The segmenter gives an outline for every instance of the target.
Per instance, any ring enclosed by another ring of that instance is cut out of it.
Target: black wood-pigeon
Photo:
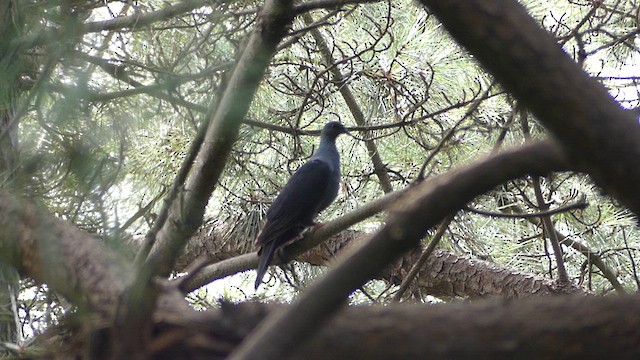
[[[315,225],[313,218],[327,207],[337,197],[340,179],[340,160],[335,141],[339,135],[347,132],[344,126],[339,122],[334,121],[326,124],[321,133],[320,145],[309,161],[304,164],[295,172],[268,209],[266,216],[266,223],[257,237],[256,244],[261,247],[258,252],[259,258],[255,288],[258,288],[267,269],[270,264],[277,248],[299,236],[305,228]]]

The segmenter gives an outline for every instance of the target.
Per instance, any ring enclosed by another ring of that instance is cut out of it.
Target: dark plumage
[[[340,173],[340,162],[335,140],[341,134],[346,133],[344,126],[338,122],[329,122],[323,128],[319,147],[310,160],[303,165],[295,172],[268,209],[265,224],[257,238],[256,243],[260,248],[255,288],[258,288],[266,271],[272,260],[277,248],[300,235],[305,228],[314,225],[313,218],[323,210],[336,198],[339,189]]]

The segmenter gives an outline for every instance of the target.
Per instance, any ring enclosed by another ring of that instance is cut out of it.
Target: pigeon
[[[258,235],[255,244],[260,247],[258,252],[259,260],[255,288],[257,290],[268,267],[271,263],[274,255],[278,248],[299,236],[307,227],[314,226],[313,218],[326,208],[334,201],[338,194],[340,178],[340,160],[335,141],[339,135],[348,132],[340,122],[334,121],[326,124],[321,133],[320,145],[312,157],[295,172],[268,209],[265,224]]]

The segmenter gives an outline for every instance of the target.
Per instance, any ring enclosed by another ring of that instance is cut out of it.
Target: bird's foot
[[[306,231],[307,234],[311,234],[315,232],[326,224],[322,223],[319,223],[319,222],[317,223],[313,223],[310,228]]]
[[[285,254],[285,249],[290,245],[301,240],[306,236],[307,233],[306,230],[287,241],[279,247],[276,251],[275,256],[277,256],[281,264],[283,264],[287,263],[287,262],[292,259],[286,257]]]

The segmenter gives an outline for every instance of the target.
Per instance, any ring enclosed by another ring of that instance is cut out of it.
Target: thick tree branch
[[[637,318],[628,314],[640,311],[640,297],[635,296],[601,298],[587,297],[552,297],[515,301],[486,301],[469,304],[451,304],[430,306],[420,305],[392,305],[376,307],[349,307],[321,328],[314,338],[289,355],[286,359],[474,359],[601,359],[605,358],[634,359],[640,357],[640,327]],[[283,310],[262,304],[243,304],[239,306],[229,306],[221,317],[230,317],[223,323],[240,324],[245,329],[274,313]]]
[[[201,148],[195,161],[191,176],[187,180],[183,193],[173,202],[170,215],[165,225],[158,233],[157,240],[149,256],[148,261],[154,273],[167,275],[172,269],[175,260],[187,240],[201,223],[205,207],[223,170],[230,152],[238,134],[239,128],[266,68],[269,63],[278,43],[285,34],[287,27],[291,21],[291,2],[287,0],[279,1],[273,0],[266,3],[257,26],[232,74],[223,96],[211,120]]]
[[[542,296],[561,293],[585,293],[578,286],[562,287],[554,280],[532,274],[519,272],[511,268],[475,258],[457,254],[442,250],[436,250],[419,268],[412,288],[424,293],[439,297],[455,297],[478,298],[490,296],[498,296],[506,298],[514,298],[534,296]],[[219,233],[221,227],[217,227],[211,232],[207,231],[193,239],[194,244],[187,247],[185,259],[181,259],[181,267],[198,260],[197,256],[204,254],[212,261],[218,261],[207,267],[205,273],[199,273],[187,282],[186,292],[192,291],[212,281],[244,271],[253,269],[257,264],[256,254],[250,251],[254,245],[241,234],[228,235]],[[296,256],[296,260],[319,266],[329,266],[346,251],[355,247],[370,235],[356,231],[346,230],[325,240],[322,244]],[[424,248],[420,247],[410,251],[375,276],[376,279],[397,283],[404,281],[419,259]]]
[[[21,274],[34,278],[37,282],[45,283],[52,289],[61,294],[80,307],[85,305],[109,318],[113,315],[120,296],[128,284],[130,273],[124,263],[120,263],[97,239],[69,224],[54,218],[40,210],[34,205],[0,191],[0,260],[13,265]]]
[[[552,37],[539,27],[522,6],[513,0],[486,1],[480,0],[464,0],[444,1],[420,0],[437,16],[452,35],[510,91],[560,140],[568,155],[582,166],[595,180],[598,184],[632,210],[636,215],[640,215],[640,196],[635,179],[640,179],[640,126],[632,114],[621,108],[607,92],[605,88],[587,75],[565,54]]]
[[[539,297],[562,294],[589,294],[585,290],[578,286],[571,284],[562,284],[555,280],[542,276],[520,272],[508,267],[489,262],[436,249],[420,269],[416,277],[416,288],[433,296],[446,297],[462,296],[469,298],[499,297],[507,299],[533,297]],[[405,262],[407,257],[415,252],[411,251],[408,256],[403,256],[402,264],[406,267]]]
[[[425,263],[433,253],[435,251],[436,247],[455,216],[455,214],[450,214],[440,223],[436,232],[431,239],[427,247],[423,250],[418,258],[414,263],[402,281],[397,291],[394,295],[392,300],[398,302],[402,299],[404,294],[411,284],[417,275],[419,271],[423,268]]]
[[[577,286],[561,286],[557,281],[541,276],[520,272],[506,266],[500,265],[469,256],[457,254],[442,250],[436,249],[418,269],[413,290],[438,297],[455,297],[478,298],[494,296],[505,298],[516,298],[534,296],[544,296],[553,294],[566,293],[586,294],[584,290]],[[370,236],[353,231],[347,231],[331,238],[319,246],[301,255],[296,259],[318,265],[329,265],[338,257],[343,257],[350,249],[357,248],[361,242]],[[424,252],[425,246],[420,246],[411,250],[376,275],[374,278],[396,283],[404,282]]]

